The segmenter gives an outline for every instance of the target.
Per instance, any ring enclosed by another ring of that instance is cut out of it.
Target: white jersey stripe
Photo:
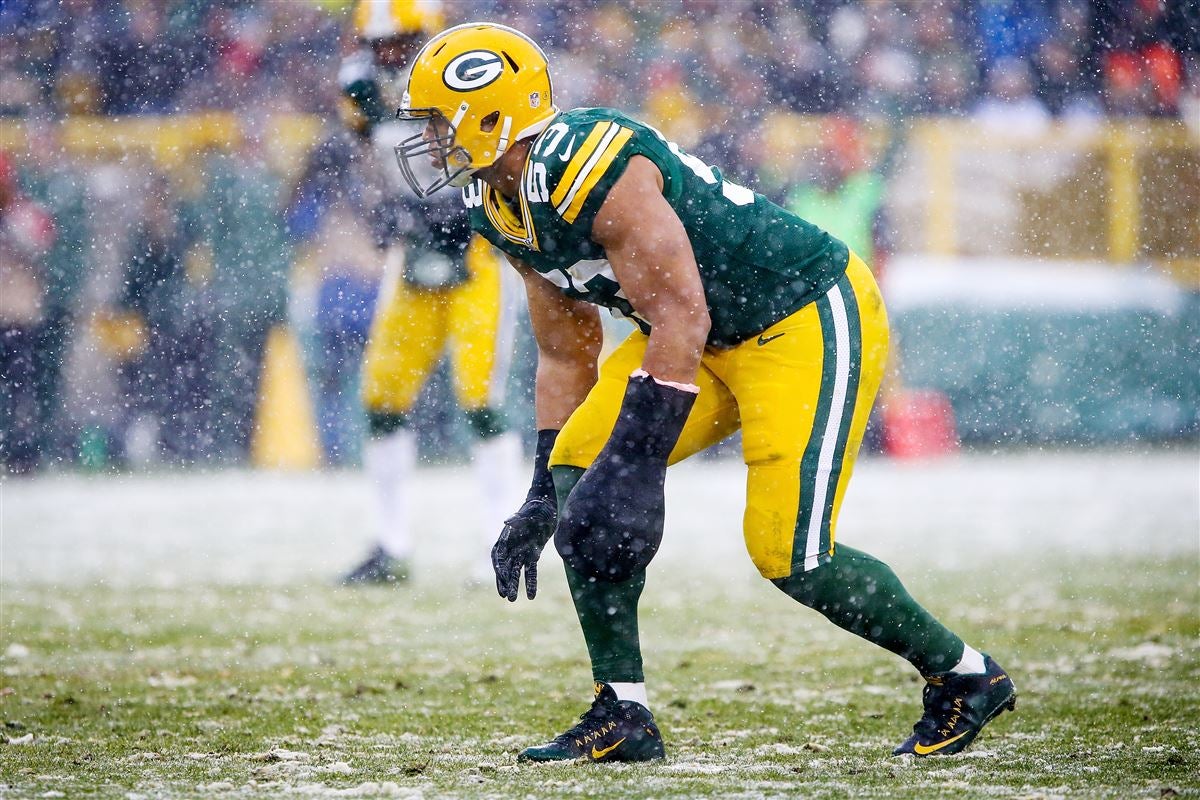
[[[814,483],[814,494],[808,524],[804,565],[804,570],[808,571],[817,567],[819,563],[822,527],[825,516],[825,507],[828,494],[837,490],[830,480],[839,435],[848,409],[847,404],[850,364],[849,326],[845,304],[840,288],[836,284],[828,293],[835,338],[835,374],[833,395],[819,453],[817,473]]]
[[[592,170],[604,154],[608,146],[622,129],[619,124],[611,123],[601,140],[584,166],[580,171],[567,195],[556,209],[560,216],[569,208],[577,192],[586,181]]]

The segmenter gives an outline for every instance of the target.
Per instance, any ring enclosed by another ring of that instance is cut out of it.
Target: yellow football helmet
[[[398,120],[420,124],[420,129],[395,147],[402,172],[418,196],[425,197],[447,185],[466,186],[476,171],[491,165],[515,142],[540,133],[557,114],[546,55],[531,39],[516,30],[492,23],[470,23],[447,29],[427,43],[414,58]]]
[[[440,29],[445,25],[441,0],[359,0],[354,10],[353,19],[355,29],[360,39],[374,41],[412,34],[429,34]]]

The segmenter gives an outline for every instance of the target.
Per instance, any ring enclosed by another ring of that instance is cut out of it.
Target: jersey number
[[[652,126],[647,125],[667,146],[670,151],[686,166],[706,183],[711,185],[718,183],[718,178],[712,168],[699,158],[684,151],[674,142],[667,139],[662,133]],[[724,179],[720,179],[722,195],[735,205],[742,206],[754,203],[755,195],[753,191],[741,185]]]
[[[477,180],[472,182],[462,189],[462,193],[464,204],[467,209],[479,207],[483,205],[483,193],[482,183]]]
[[[525,171],[525,192],[528,202],[546,202],[549,198],[549,194],[547,182],[547,169],[545,164],[537,161],[530,161]]]
[[[525,192],[528,202],[548,202],[550,195],[548,190],[547,167],[543,162],[530,160],[525,176]],[[563,141],[569,131],[569,126],[563,123],[555,123],[549,127],[539,141],[532,155],[539,158],[548,159]],[[572,136],[566,152],[559,158],[566,162],[569,158],[574,140]]]

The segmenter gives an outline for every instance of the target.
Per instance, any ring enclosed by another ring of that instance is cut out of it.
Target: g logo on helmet
[[[450,89],[461,92],[477,90],[490,84],[500,77],[503,71],[503,61],[497,53],[484,50],[474,50],[462,54],[452,60],[446,67],[443,73],[443,81]]]

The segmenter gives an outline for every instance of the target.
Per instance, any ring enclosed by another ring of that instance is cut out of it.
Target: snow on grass
[[[413,583],[396,591],[358,592],[334,588],[331,580],[365,550],[370,522],[366,488],[358,475],[171,474],[96,478],[61,476],[0,483],[0,791],[5,800],[53,794],[114,798],[445,797],[1200,797],[1200,599],[1197,595],[1200,468],[1194,451],[967,454],[932,462],[861,461],[847,498],[838,537],[887,559],[926,605],[1006,664],[1022,693],[1016,714],[1003,714],[961,757],[921,760],[888,755],[919,715],[920,682],[902,662],[833,628],[762,581],[744,553],[740,530],[745,468],[727,461],[683,465],[669,475],[669,526],[641,603],[650,697],[669,749],[666,762],[652,765],[517,765],[515,753],[572,725],[591,691],[587,663],[561,572],[547,553],[538,601],[509,604],[462,579],[487,543],[460,494],[472,482],[460,468],[425,469],[417,477],[419,547]]]
[[[372,505],[364,479],[358,473],[292,474],[228,472],[104,477],[69,475],[0,482],[3,505],[3,578],[9,583],[102,581],[113,585],[254,584],[329,580],[365,551],[370,539]],[[839,529],[842,540],[902,563],[915,561],[947,570],[973,564],[984,554],[1011,555],[1032,548],[1118,556],[1196,552],[1200,520],[1200,469],[1193,449],[1153,452],[1081,451],[992,455],[970,452],[930,462],[861,459],[847,495]],[[745,469],[736,459],[682,464],[668,475],[668,526],[659,558],[664,565],[744,576],[752,570],[740,539]],[[481,558],[493,537],[476,526],[476,509],[460,495],[474,483],[465,468],[437,467],[418,473],[413,528],[418,537],[417,571],[460,586],[463,568]]]

